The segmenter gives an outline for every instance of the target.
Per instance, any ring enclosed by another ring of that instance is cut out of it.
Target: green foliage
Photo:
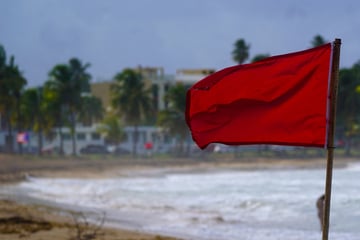
[[[251,61],[252,63],[255,62],[262,60],[266,58],[270,57],[270,54],[258,54],[254,56]]]
[[[126,69],[121,72],[115,75],[113,84],[111,86],[111,92],[112,104],[115,110],[118,115],[124,118],[125,123],[134,127],[133,150],[132,150],[134,157],[137,153],[138,131],[138,127],[142,122],[146,122],[146,119],[149,119],[153,110],[153,106],[151,97],[151,89],[147,89],[145,86],[142,75],[131,69]]]
[[[54,114],[55,109],[52,104],[54,100],[49,96],[50,92],[46,88],[42,87],[37,88],[29,88],[25,90],[22,96],[21,101],[21,112],[23,116],[24,128],[28,129],[38,133],[38,147],[39,151],[38,154],[41,155],[41,151],[43,143],[43,132],[48,136],[52,136],[52,129],[54,126],[55,119]]]
[[[311,42],[311,46],[314,47],[320,46],[328,42],[328,41],[325,40],[322,36],[318,34],[319,35],[314,36],[314,37]]]
[[[0,44],[0,113],[8,129],[8,135],[11,140],[12,138],[13,124],[20,130],[23,128],[22,124],[23,124],[21,116],[20,107],[20,102],[21,96],[27,81],[23,76],[17,65],[15,63],[14,56],[11,56],[7,64],[6,53],[4,47]],[[12,141],[7,143],[7,147],[8,151],[12,152],[13,148]]]
[[[340,70],[339,77],[339,84],[337,104],[337,128],[341,131],[338,135],[346,140],[346,154],[350,155],[351,142],[352,138],[359,136],[360,114],[359,110],[360,108],[360,95],[357,91],[358,87],[360,84],[360,60],[350,68],[344,68]]]
[[[57,65],[51,70],[49,74],[50,80],[49,84],[51,88],[59,92],[62,105],[66,106],[71,112],[76,112],[80,107],[81,101],[81,97],[83,93],[89,93],[90,87],[90,83],[91,75],[86,72],[87,68],[91,65],[87,64],[83,66],[81,62],[75,58],[70,59],[68,64],[61,64]]]
[[[360,117],[358,109],[360,109],[360,96],[357,92],[357,88],[360,83],[360,61],[359,63],[354,64],[352,68],[345,68],[340,70],[339,83],[338,97],[337,106],[337,114],[339,122],[345,125],[350,125],[359,121]]]
[[[239,39],[235,42],[234,47],[234,51],[233,49],[232,54],[233,60],[239,64],[241,64],[245,62],[249,57],[249,53],[250,45],[246,43],[244,39]]]
[[[125,141],[125,136],[126,136],[122,126],[121,122],[117,116],[113,115],[106,116],[97,130],[102,134],[105,136],[105,141],[112,144],[119,145],[124,139]]]
[[[84,93],[89,93],[91,75],[86,71],[90,64],[83,64],[76,57],[69,60],[68,64],[58,64],[49,72],[49,78],[50,78],[46,84],[49,91],[57,92],[58,96],[55,100],[59,101],[53,105],[58,108],[57,113],[53,113],[58,116],[58,125],[60,129],[63,125],[63,123],[68,123],[72,137],[73,147],[73,155],[76,155],[76,140],[75,136],[76,132],[76,126],[77,116],[81,110],[82,97]]]
[[[148,117],[151,115],[152,109],[151,93],[151,89],[147,89],[146,90],[142,75],[131,69],[126,69],[121,72],[115,75],[113,84],[111,86],[112,104],[117,113],[124,117],[125,122],[130,125],[138,125]]]
[[[186,106],[186,95],[187,89],[183,84],[179,83],[174,86],[170,87],[169,91],[165,94],[165,100],[168,101],[168,108],[164,110],[159,112],[158,117],[158,125],[164,128],[164,130],[174,137],[178,138],[181,142],[180,151],[183,151],[183,144],[189,135],[188,127],[187,127],[184,114]]]
[[[101,100],[98,98],[94,96],[88,95],[90,96],[82,96],[81,99],[79,115],[79,120],[85,125],[91,126],[94,123],[99,122],[103,119],[103,115],[104,111]]]
[[[360,85],[356,86],[356,90],[355,88],[356,93],[360,94]]]
[[[0,43],[0,74],[1,72],[5,67],[6,63],[6,53],[4,48]]]
[[[27,129],[33,129],[37,121],[40,116],[40,97],[38,91],[40,91],[36,88],[29,88],[24,91],[24,92],[21,99],[21,111],[23,115],[24,121],[24,127]]]
[[[43,92],[43,102],[42,107],[45,114],[44,115],[45,120],[53,127],[57,127],[62,126],[63,116],[61,109],[61,103],[60,94],[54,86],[53,82],[52,81],[48,81],[44,83]]]

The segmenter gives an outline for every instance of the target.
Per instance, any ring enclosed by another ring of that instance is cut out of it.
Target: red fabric
[[[194,140],[202,150],[210,143],[222,143],[230,145],[255,144],[267,144],[305,146],[324,147],[326,143],[328,90],[331,62],[332,46],[330,43],[308,50],[271,57],[258,62],[226,68],[206,77],[192,86],[187,93],[186,121],[191,131]]]
[[[146,142],[145,145],[145,149],[150,150],[154,147],[153,146],[152,142]]]

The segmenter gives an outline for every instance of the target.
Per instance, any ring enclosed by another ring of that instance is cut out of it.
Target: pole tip
[[[337,44],[341,44],[341,39],[339,38],[335,38],[334,43]]]

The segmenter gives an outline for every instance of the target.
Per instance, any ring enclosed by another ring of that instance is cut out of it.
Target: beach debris
[[[82,212],[71,212],[71,214],[74,224],[73,233],[69,240],[91,240],[98,239],[98,237],[103,237],[105,234],[104,230],[103,232],[103,228],[105,221],[106,217],[106,213],[104,212],[103,212],[96,217],[84,215],[86,214]]]

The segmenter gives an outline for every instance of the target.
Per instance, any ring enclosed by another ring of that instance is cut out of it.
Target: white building
[[[150,142],[153,146],[152,151],[155,153],[163,153],[169,150],[174,144],[174,140],[169,137],[161,131],[161,128],[153,126],[139,126],[137,130],[138,132],[137,153],[141,154],[146,153],[145,144]],[[97,130],[100,125],[96,124],[89,127],[78,125],[76,129],[76,153],[80,155],[80,150],[88,145],[105,145],[105,141],[103,136]],[[124,131],[126,135],[125,141],[120,144],[121,147],[131,152],[133,148],[134,139],[135,131],[134,127],[125,127]],[[68,155],[72,154],[73,143],[69,129],[64,127],[61,131],[63,137],[63,141],[64,153]],[[60,145],[60,134],[58,130],[54,138],[50,141],[44,139],[44,150],[59,149]],[[37,146],[38,139],[36,134],[30,134],[30,141],[28,145],[33,147]],[[115,146],[108,146],[111,151],[111,147],[117,147]]]
[[[185,85],[190,86],[201,80],[207,76],[215,72],[215,70],[213,69],[180,69],[176,71],[176,74],[174,79],[176,83],[182,83]]]

